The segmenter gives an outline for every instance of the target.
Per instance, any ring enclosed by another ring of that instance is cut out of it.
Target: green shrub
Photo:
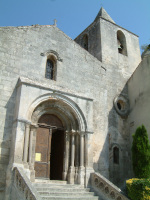
[[[140,127],[138,127],[134,135],[133,135],[132,152],[132,159],[133,169],[136,178],[150,178],[150,146],[149,144],[147,132],[144,126],[143,125]]]
[[[130,179],[126,181],[127,190],[128,196],[131,200],[150,200],[150,179]]]

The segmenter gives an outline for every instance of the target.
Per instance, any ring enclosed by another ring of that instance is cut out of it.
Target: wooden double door
[[[38,178],[45,179],[58,180],[62,180],[63,166],[64,145],[64,132],[62,123],[60,119],[54,115],[48,114],[44,114],[39,120],[39,127],[37,130],[36,140],[35,159],[35,167],[34,165],[35,173],[35,177]]]

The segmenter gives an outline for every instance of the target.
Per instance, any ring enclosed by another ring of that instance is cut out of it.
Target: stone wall
[[[130,105],[130,114],[128,120],[130,139],[130,149],[132,145],[132,136],[135,132],[137,128],[143,124],[147,130],[147,132],[150,140],[150,122],[149,124],[150,118],[149,119],[150,108],[149,104],[150,100],[150,86],[149,82],[150,78],[150,56],[148,56],[144,58],[140,64],[131,77],[128,82],[128,86]]]

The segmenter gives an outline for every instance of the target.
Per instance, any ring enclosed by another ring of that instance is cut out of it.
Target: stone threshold
[[[35,179],[35,182],[33,183],[41,183],[54,184],[67,184],[67,181],[60,180],[56,180],[42,179]]]

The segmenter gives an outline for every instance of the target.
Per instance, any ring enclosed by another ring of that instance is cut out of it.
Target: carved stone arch
[[[66,130],[78,130],[78,125],[75,120],[75,116],[72,115],[69,111],[65,110],[64,105],[60,103],[62,105],[56,105],[58,104],[57,99],[56,101],[50,100],[40,103],[37,107],[36,107],[31,118],[32,123],[33,123],[37,124],[40,117],[45,114],[52,114],[56,116],[62,121],[63,125]]]
[[[116,147],[120,149],[121,152],[122,150],[121,146],[117,143],[112,143],[110,147],[111,150]]]
[[[50,57],[51,56],[55,57],[55,59],[62,62],[64,60],[62,59],[61,58],[58,53],[54,50],[48,50],[46,51],[42,53],[41,52],[41,56],[45,56]]]
[[[66,116],[64,117],[63,113],[58,112],[61,110],[55,110],[55,112],[49,108],[49,109],[44,110],[40,110],[39,113],[38,112],[35,118],[34,117],[34,113],[32,116],[32,122],[36,124],[42,115],[47,114],[52,114],[57,116],[61,121],[63,125],[63,126],[66,130],[70,130],[72,128],[69,126],[68,119]]]
[[[121,30],[118,30],[117,33],[117,37],[118,49],[118,53],[122,54],[126,56],[127,56],[127,51],[126,38],[124,34]]]
[[[59,105],[59,110],[61,110],[61,114],[62,113],[69,118],[73,120],[71,120],[72,127],[70,128],[76,128],[73,130],[78,130],[84,132],[87,130],[87,125],[86,120],[83,113],[79,107],[74,101],[67,97],[61,94],[55,93],[47,93],[49,94],[42,95],[33,101],[30,106],[27,113],[26,114],[28,120],[31,121],[33,120],[34,123],[34,121],[32,118],[33,113],[38,106],[43,102],[50,102],[48,103],[52,105],[52,102],[57,102],[55,103]],[[54,105],[53,108],[56,108],[56,105]],[[38,110],[35,111],[38,112]],[[58,108],[57,106],[57,108],[56,111]]]

